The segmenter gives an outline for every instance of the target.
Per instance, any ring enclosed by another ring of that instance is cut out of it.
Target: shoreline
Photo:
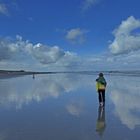
[[[27,75],[45,74],[77,74],[92,75],[97,75],[101,72],[105,74],[103,75],[119,76],[119,75],[122,76],[120,75],[124,76],[126,75],[127,76],[140,76],[140,70],[130,70],[126,71],[120,70],[121,71],[117,70],[103,71],[53,71],[49,72],[51,71],[46,72],[48,71],[44,72],[46,71],[42,72],[33,71],[17,70],[0,70],[0,77],[4,77],[7,76],[5,77],[10,76],[8,77],[12,76],[10,77],[14,76]]]

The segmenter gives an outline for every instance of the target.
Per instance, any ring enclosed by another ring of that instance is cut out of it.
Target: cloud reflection
[[[28,76],[20,78],[11,79],[3,80],[1,78],[0,85],[0,91],[1,89],[0,96],[0,101],[1,105],[6,106],[16,106],[16,108],[20,109],[24,104],[28,104],[33,101],[39,102],[48,98],[58,98],[60,95],[64,94],[69,93],[78,89],[81,87],[89,87],[89,86],[93,85],[94,79],[91,78],[89,83],[89,77],[85,76],[76,75],[70,74],[61,74],[59,75],[44,75],[40,76],[36,75],[36,77],[33,81],[32,77]]]
[[[75,100],[77,101],[71,101],[66,107],[67,110],[71,115],[76,116],[78,117],[83,111],[84,105],[82,101],[83,100],[77,100],[79,101]]]
[[[122,124],[126,125],[129,129],[133,129],[138,125],[140,125],[140,119],[139,115],[140,111],[140,101],[139,103],[140,95],[140,88],[139,84],[140,82],[139,78],[135,77],[122,77],[114,78],[116,77],[112,78],[111,77],[110,84],[111,95],[110,97],[113,102],[115,106],[115,113],[119,118],[121,120]]]
[[[13,107],[19,109],[20,109],[25,105],[32,103],[32,101],[39,102],[51,98],[57,99],[63,95],[78,91],[80,89],[84,88],[84,87],[88,89],[91,88],[94,90],[95,86],[94,84],[95,82],[95,76],[89,75],[67,74],[57,74],[55,75],[36,75],[36,78],[34,79],[33,80],[31,76],[20,77],[11,79],[1,79],[0,82],[0,106],[9,107]],[[120,120],[120,121],[130,129],[134,129],[137,125],[140,125],[140,101],[139,103],[140,95],[140,85],[139,87],[140,80],[139,78],[130,76],[131,77],[123,76],[109,76],[107,77],[108,85],[107,92],[110,92],[109,97],[114,105],[115,107],[115,114]],[[84,105],[79,101],[74,101],[71,101],[67,104],[66,109],[71,115],[78,116],[82,113]],[[107,101],[109,102],[108,98]]]

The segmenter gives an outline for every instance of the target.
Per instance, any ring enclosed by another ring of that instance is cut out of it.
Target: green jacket
[[[107,83],[104,77],[98,77],[100,78],[96,79],[96,88],[97,92],[99,90],[105,90]]]

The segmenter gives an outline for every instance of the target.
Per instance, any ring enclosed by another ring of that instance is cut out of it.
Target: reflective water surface
[[[108,83],[107,87],[106,96],[106,104],[105,108],[99,107],[98,103],[98,99],[95,87],[95,83],[96,75],[61,74],[47,75],[35,75],[35,77],[28,75],[19,77],[9,78],[4,78],[0,79],[0,140],[91,140],[95,139],[112,140],[132,140],[135,138],[140,136],[140,90],[140,77],[126,76],[112,76],[106,75],[105,77]]]

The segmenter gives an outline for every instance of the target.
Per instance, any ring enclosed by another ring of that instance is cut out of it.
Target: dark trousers
[[[98,96],[99,102],[104,102],[105,104],[105,90],[98,90]]]

